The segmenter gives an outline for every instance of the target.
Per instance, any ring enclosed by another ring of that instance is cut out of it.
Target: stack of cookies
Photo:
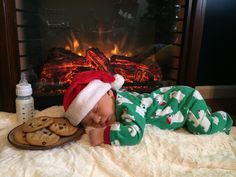
[[[16,130],[14,134],[14,138],[16,142],[22,144],[26,145],[43,146],[50,146],[58,144],[61,138],[65,137],[69,137],[77,132],[78,128],[71,125],[67,119],[63,118],[56,118],[44,116],[40,117],[34,118],[25,123]]]

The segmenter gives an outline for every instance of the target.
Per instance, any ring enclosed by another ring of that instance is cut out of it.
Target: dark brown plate
[[[15,131],[19,129],[24,124],[21,124],[10,131],[8,135],[8,140],[11,144],[17,148],[31,150],[44,150],[51,149],[56,147],[61,146],[65,144],[74,140],[76,140],[80,139],[83,133],[84,133],[84,129],[80,128],[78,128],[77,132],[74,134],[70,136],[64,137],[60,137],[59,141],[55,144],[50,146],[42,146],[28,145],[19,143],[15,141],[14,136]]]

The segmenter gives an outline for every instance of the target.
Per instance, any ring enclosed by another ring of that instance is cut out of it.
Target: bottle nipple
[[[27,82],[25,73],[21,73],[21,77],[19,83],[20,84],[24,85],[28,84],[28,80]]]
[[[31,84],[29,84],[26,78],[26,77],[25,73],[21,73],[21,78],[19,82],[16,86],[16,95],[21,96],[27,96],[32,94],[32,89]]]

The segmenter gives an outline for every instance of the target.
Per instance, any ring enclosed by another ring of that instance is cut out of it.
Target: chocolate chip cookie
[[[26,135],[26,139],[28,143],[32,145],[43,146],[48,146],[56,144],[59,140],[60,138],[61,137],[57,135],[49,130],[45,128],[43,128],[41,129],[31,133],[27,133]]]
[[[54,119],[51,117],[46,116],[42,116],[40,117],[34,118],[28,121],[22,126],[22,130],[25,132],[33,132],[37,130],[41,129],[45,127],[47,127],[52,124]]]
[[[54,120],[54,121],[49,127],[50,130],[58,135],[63,136],[70,136],[74,134],[78,129],[79,128],[75,127],[72,125],[70,123],[66,118],[57,118],[55,119]]]
[[[26,140],[26,134],[27,133],[23,132],[22,128],[19,128],[19,130],[18,128],[14,134],[14,137],[15,141],[21,144],[29,144]]]

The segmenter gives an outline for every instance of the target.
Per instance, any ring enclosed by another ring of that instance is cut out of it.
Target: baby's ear
[[[114,97],[114,94],[112,90],[110,90],[106,93],[111,97]]]

